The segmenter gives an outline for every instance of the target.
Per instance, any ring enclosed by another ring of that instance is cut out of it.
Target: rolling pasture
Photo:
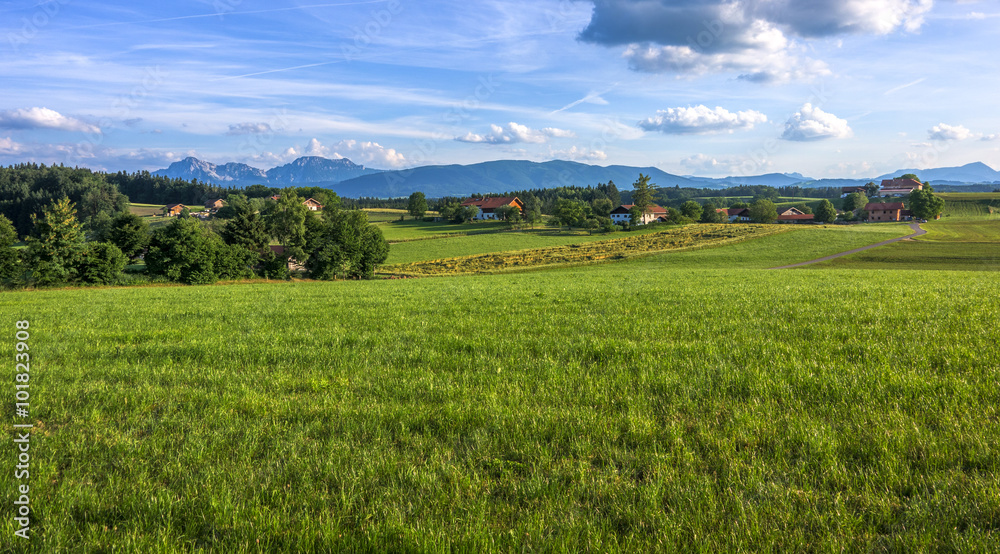
[[[990,272],[839,269],[766,270],[908,233],[903,225],[784,227],[782,232],[707,248],[659,252],[607,263],[502,274],[368,282],[304,282],[31,291],[0,293],[3,321],[31,320],[33,447],[31,486],[35,537],[30,542],[8,543],[11,551],[190,551],[629,551],[991,551],[1000,539],[1000,331],[1000,281]],[[0,472],[0,491],[7,506],[14,501],[12,471]],[[0,342],[0,355],[12,360],[13,341]],[[14,459],[8,440],[0,449],[2,460]],[[2,532],[11,537],[14,521],[5,517]]]

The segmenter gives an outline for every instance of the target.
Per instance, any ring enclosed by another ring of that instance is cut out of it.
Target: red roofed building
[[[842,187],[841,192],[842,190],[841,198],[844,198],[853,193],[857,193],[866,194],[866,188],[863,186],[854,186],[852,187]]]
[[[648,205],[640,221],[635,223],[641,225],[655,221],[662,216],[665,220],[668,213],[666,209],[657,205]],[[633,204],[619,206],[610,212],[610,217],[613,223],[618,224],[631,221],[631,216],[630,211],[636,206]]]
[[[864,209],[868,214],[868,221],[901,221],[903,218],[904,204],[900,202],[895,203],[878,203],[874,204],[870,203],[866,205]]]
[[[471,198],[462,202],[461,206],[475,206],[479,208],[479,212],[474,219],[485,220],[493,220],[497,219],[495,210],[502,206],[515,206],[523,213],[525,208],[523,202],[516,197],[494,197],[490,198]]]
[[[787,213],[778,216],[776,221],[779,223],[806,223],[814,221],[814,214],[792,213]]]
[[[720,209],[716,211],[725,213],[730,222],[740,221],[741,222],[748,222],[751,220],[748,208],[729,208],[727,209]]]
[[[898,178],[894,179],[882,180],[880,195],[885,196],[898,197],[910,194],[914,190],[922,190],[923,184],[916,180],[909,178]]]

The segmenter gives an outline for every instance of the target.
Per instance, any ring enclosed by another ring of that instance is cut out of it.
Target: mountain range
[[[290,163],[266,171],[241,163],[229,163],[218,165],[191,157],[173,163],[167,168],[155,171],[154,175],[198,181],[222,185],[248,186],[254,184],[277,185],[283,186],[309,184],[320,182],[338,182],[380,171],[356,164],[346,158],[334,160],[315,156],[299,157]]]
[[[954,167],[921,170],[903,169],[877,177],[862,179],[813,179],[798,173],[773,173],[761,175],[718,178],[673,175],[654,167],[600,166],[560,160],[537,162],[518,160],[501,160],[468,165],[423,166],[404,170],[378,170],[359,165],[346,158],[333,160],[309,155],[266,171],[241,163],[214,164],[191,157],[171,164],[168,168],[155,171],[155,175],[233,186],[260,184],[272,186],[319,186],[330,189],[343,197],[398,197],[421,191],[429,197],[454,196],[567,186],[591,186],[612,181],[622,190],[628,190],[641,172],[649,176],[657,187],[725,188],[738,185],[837,187],[858,185],[911,173],[933,184],[959,185],[973,183],[1000,183],[1000,173],[980,162]]]

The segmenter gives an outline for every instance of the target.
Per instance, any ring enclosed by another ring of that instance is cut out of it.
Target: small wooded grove
[[[9,288],[87,284],[125,284],[164,281],[203,285],[214,281],[255,278],[286,279],[291,275],[290,266],[303,270],[311,278],[327,280],[342,278],[373,278],[375,267],[388,256],[388,245],[377,227],[368,223],[367,213],[356,210],[342,210],[336,205],[327,206],[322,215],[311,212],[294,192],[289,191],[259,210],[243,195],[231,195],[226,218],[204,222],[192,217],[178,217],[152,232],[144,218],[126,211],[117,212],[109,223],[92,232],[86,232],[76,205],[65,196],[30,217],[31,227],[23,249],[14,248],[20,236],[10,219],[0,215],[0,283]],[[279,239],[282,248],[271,248],[272,239]]]

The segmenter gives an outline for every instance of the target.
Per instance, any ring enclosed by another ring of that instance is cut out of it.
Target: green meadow
[[[0,292],[0,311],[13,337],[13,321],[31,320],[32,540],[14,540],[11,517],[1,523],[5,551],[248,552],[291,551],[696,551],[995,551],[1000,540],[1000,280],[989,271],[956,271],[942,263],[919,269],[813,266],[791,270],[767,270],[910,233],[906,225],[796,226],[730,243],[626,257],[620,261],[495,274],[378,281],[264,283]],[[930,224],[927,239],[894,245],[942,243],[959,252],[970,243],[988,244],[1000,224],[986,214],[957,227],[958,215]],[[14,506],[16,481],[7,469],[0,473],[3,505]],[[0,450],[3,468],[14,463],[14,443],[6,440]],[[14,340],[0,341],[0,355],[13,361]],[[15,421],[12,402],[3,403],[6,421]],[[498,244],[499,252],[536,247]],[[428,246],[451,238],[409,242]],[[585,243],[598,249],[608,238]]]

